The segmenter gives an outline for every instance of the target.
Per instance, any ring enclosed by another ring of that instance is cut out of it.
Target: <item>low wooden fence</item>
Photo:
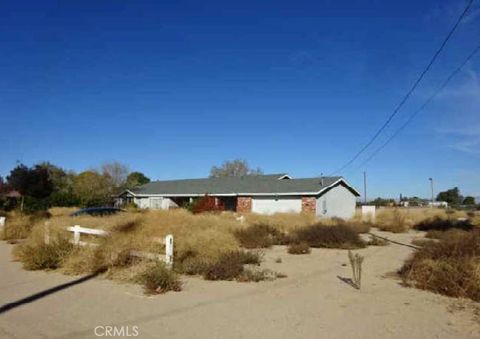
[[[162,244],[165,245],[165,255],[141,251],[133,250],[130,251],[130,255],[132,256],[154,260],[164,261],[167,265],[171,266],[173,263],[173,235],[169,234],[164,238],[154,238],[153,240]],[[66,227],[66,230],[73,233],[73,238],[71,242],[76,245],[81,246],[98,246],[98,244],[90,242],[81,241],[81,234],[92,235],[102,237],[107,237],[111,234],[107,231],[98,229],[86,228],[79,225],[73,225],[75,226]],[[47,227],[45,235],[45,242],[48,243],[50,242],[49,232]]]

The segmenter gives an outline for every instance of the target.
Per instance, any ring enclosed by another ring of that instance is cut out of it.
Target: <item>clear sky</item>
[[[0,9],[0,174],[5,177],[18,161],[30,165],[43,160],[77,171],[95,167],[106,161],[118,160],[154,179],[206,177],[211,166],[228,159],[243,158],[267,172],[287,172],[296,177],[315,176],[335,170],[352,157],[379,128],[428,62],[465,6],[465,0],[407,1],[133,1],[2,1]],[[459,186],[464,194],[480,195],[480,54],[464,70],[436,100],[396,139],[364,168],[357,167],[373,148],[341,174],[361,190],[363,169],[368,172],[369,197],[408,195],[429,196],[429,177],[434,177],[436,190]],[[456,32],[425,80],[375,145],[385,140],[436,87],[480,42],[480,0],[475,0],[472,10]]]

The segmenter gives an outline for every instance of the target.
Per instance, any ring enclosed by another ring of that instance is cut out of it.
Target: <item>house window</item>
[[[323,214],[326,214],[327,212],[327,202],[325,198],[322,202],[322,208]]]

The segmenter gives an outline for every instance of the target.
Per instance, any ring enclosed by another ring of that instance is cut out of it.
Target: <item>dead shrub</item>
[[[308,243],[302,242],[300,243],[293,243],[288,246],[288,253],[291,254],[308,254],[311,252],[310,245],[309,247]]]
[[[295,241],[307,243],[310,247],[339,248],[346,249],[361,248],[365,247],[365,242],[361,240],[357,232],[356,232],[351,228],[345,225],[340,225],[326,226],[321,224],[317,224],[296,230],[293,238],[297,240]]]
[[[429,243],[430,243],[434,240],[430,239],[418,238],[417,239],[413,239],[411,242],[411,244],[422,247]]]
[[[350,227],[356,232],[361,234],[370,232],[372,225],[371,223],[362,221],[349,221],[345,223],[347,224],[346,225]]]
[[[414,253],[405,263],[399,272],[405,283],[410,283],[418,288],[427,290],[453,297],[463,297],[472,299],[476,301],[480,301],[480,232],[466,233],[452,237],[445,237],[438,241],[434,241],[426,242],[423,247]]]
[[[247,228],[235,230],[234,234],[236,238],[244,248],[252,249],[253,248],[268,248],[275,244],[284,244],[286,236],[281,232],[275,228],[269,225],[257,224]]]
[[[368,242],[366,243],[370,246],[386,246],[390,244],[390,242],[384,239],[371,235],[370,234],[370,238]]]
[[[236,279],[237,281],[242,282],[253,282],[268,281],[275,280],[277,277],[277,273],[271,270],[265,269],[262,270],[253,268],[247,268],[243,270],[243,271]]]
[[[177,275],[171,270],[167,268],[165,264],[161,262],[157,262],[146,269],[143,273],[138,276],[136,280],[140,283],[144,285],[144,289],[146,294],[157,294],[164,293],[168,291],[181,291],[182,284]]]
[[[245,264],[260,264],[261,259],[259,254],[255,253],[248,252],[242,251],[233,251],[222,254],[219,259],[208,267],[204,273],[204,278],[207,280],[232,280],[236,278],[243,273]]]
[[[190,275],[201,275],[205,273],[211,264],[211,263],[206,260],[202,258],[197,256],[192,256],[194,257],[189,257],[181,261],[174,263],[174,267],[175,271],[183,274]]]
[[[66,238],[60,237],[47,244],[44,243],[36,244],[25,243],[16,248],[15,254],[22,262],[25,269],[29,270],[56,269],[61,267],[63,261],[70,253],[74,247]]]
[[[397,209],[392,210],[387,212],[380,213],[377,217],[377,226],[380,230],[395,233],[402,233],[407,231],[408,229],[407,217],[405,213]]]
[[[45,219],[43,214],[38,213],[30,215],[23,214],[17,213],[11,213],[7,217],[2,237],[3,240],[9,240],[24,239],[28,237],[32,231],[35,224],[44,222]]]
[[[434,231],[432,230],[441,231],[445,231],[451,229],[458,229],[466,231],[472,230],[474,226],[471,224],[470,220],[461,220],[447,219],[443,219],[437,216],[437,217],[427,219],[418,223],[414,227],[415,229],[421,231]]]
[[[431,239],[439,239],[450,238],[454,237],[461,236],[468,234],[470,232],[459,229],[453,228],[452,229],[448,229],[444,231],[436,230],[432,230],[428,231],[425,235],[426,238]]]

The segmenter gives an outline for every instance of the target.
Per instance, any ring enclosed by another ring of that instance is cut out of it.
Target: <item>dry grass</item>
[[[476,301],[480,301],[480,232],[478,230],[469,232],[456,232],[443,237],[440,241],[435,241],[425,242],[420,250],[416,251],[413,255],[404,265],[399,273],[407,284],[411,283],[418,288],[424,289],[449,296],[470,298]]]
[[[317,224],[315,225],[309,226],[299,229],[292,234],[291,241],[294,242],[302,242],[306,243],[311,247],[337,248],[346,249],[360,248],[365,247],[365,242],[361,240],[357,232],[356,232],[351,228],[345,225],[340,224],[338,225],[327,226],[322,224]]]
[[[458,229],[466,231],[470,230],[475,226],[468,220],[444,219],[440,217],[436,216],[436,217],[426,219],[414,225],[414,228],[421,231],[434,231],[432,230],[441,231],[445,231],[451,229]]]
[[[381,230],[396,233],[400,233],[408,231],[416,225],[429,219],[437,219],[441,220],[463,218],[467,216],[466,212],[462,211],[449,210],[434,208],[380,208],[376,214],[375,225]]]
[[[270,226],[282,232],[287,233],[294,231],[296,229],[314,224],[317,222],[316,216],[310,213],[278,213],[271,215],[265,215],[250,213],[245,215],[247,225],[261,225]]]
[[[56,241],[61,237],[72,237],[71,233],[65,231],[65,226],[79,225],[86,227],[106,230],[111,232],[111,236],[105,239],[97,238],[82,235],[82,240],[94,241],[100,245],[94,248],[76,248],[68,253],[62,253],[61,263],[58,267],[68,274],[80,274],[106,270],[108,275],[117,279],[126,280],[133,277],[130,271],[135,271],[138,263],[133,261],[129,254],[131,250],[145,251],[160,254],[164,252],[164,246],[154,239],[162,239],[167,234],[173,234],[175,239],[175,258],[185,257],[198,258],[207,263],[213,262],[226,252],[238,249],[239,245],[231,231],[242,226],[231,214],[219,215],[207,214],[195,215],[183,210],[172,211],[153,211],[124,213],[103,217],[81,216],[77,217],[63,216],[54,217],[48,220],[48,227],[52,241]],[[35,256],[34,248],[43,248],[44,243],[45,227],[43,223],[34,227],[27,240],[15,250],[18,260],[27,263],[29,254]]]
[[[0,235],[2,240],[8,240],[25,239],[29,236],[33,229],[37,225],[42,225],[51,216],[47,213],[40,213],[28,215],[15,211],[7,214],[6,219],[6,223],[4,227],[4,231]]]
[[[68,216],[72,213],[75,212],[80,209],[77,207],[53,207],[48,210],[48,212],[53,216],[51,217]]]
[[[286,235],[273,226],[259,224],[257,225],[253,225],[249,227],[236,230],[234,232],[235,237],[244,248],[268,248],[276,244],[284,244],[288,242]]]

